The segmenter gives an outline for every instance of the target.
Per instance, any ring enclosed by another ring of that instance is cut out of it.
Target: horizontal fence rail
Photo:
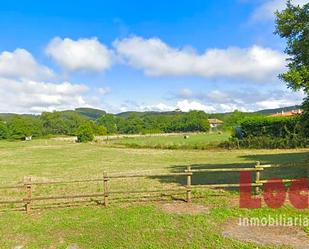
[[[185,199],[189,204],[192,200],[192,190],[200,188],[238,188],[241,186],[247,186],[254,187],[256,195],[260,193],[264,184],[269,181],[261,179],[261,174],[265,169],[278,168],[280,167],[277,165],[262,165],[258,161],[254,167],[236,168],[214,168],[200,169],[196,168],[192,169],[189,165],[183,172],[167,173],[117,173],[109,174],[104,171],[101,178],[54,181],[33,181],[33,177],[25,177],[23,184],[4,186],[0,186],[0,190],[15,190],[24,195],[24,197],[19,199],[5,200],[0,200],[0,204],[24,204],[26,213],[30,213],[34,202],[52,200],[72,200],[99,197],[103,199],[103,204],[107,207],[109,204],[109,197],[112,195],[119,195],[123,194],[130,195],[127,197],[121,197],[117,199],[131,198],[130,194],[156,193],[160,196],[164,196],[163,193],[181,193],[185,194]],[[110,190],[110,182],[117,179],[148,178],[155,178],[157,177],[185,177],[186,183],[177,187],[169,188],[152,189],[144,190],[139,189],[129,190]],[[100,183],[103,190],[103,192],[98,191],[94,193],[85,193],[65,195],[33,196],[35,186],[43,186],[68,184],[91,183],[94,182]],[[233,172],[254,172],[255,180],[250,184],[224,183],[210,184],[192,184],[192,179],[196,174],[203,173],[212,173],[214,172],[218,173]],[[287,183],[292,182],[292,179],[284,179],[280,182]]]

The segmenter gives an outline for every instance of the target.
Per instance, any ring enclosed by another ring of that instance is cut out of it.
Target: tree
[[[209,131],[210,127],[208,120],[208,116],[205,112],[201,111],[190,111],[190,112],[182,114],[178,114],[172,117],[172,119],[167,128],[167,132],[204,132]]]
[[[135,113],[131,113],[127,119],[120,119],[118,123],[118,125],[120,133],[129,134],[137,134],[142,132],[143,126],[143,122],[141,118]]]
[[[40,119],[36,117],[26,116],[21,116],[15,115],[8,123],[8,127],[10,135],[10,138],[15,139],[23,139],[30,136],[37,137],[41,136],[43,132],[43,128],[42,123]]]
[[[280,78],[287,82],[289,87],[295,90],[304,90],[308,95],[309,91],[309,2],[302,7],[298,6],[295,6],[288,0],[286,9],[280,12],[276,12],[276,33],[281,37],[287,39],[287,46],[285,51],[289,56],[288,71],[280,75]]]
[[[234,129],[238,126],[240,125],[241,121],[245,119],[250,117],[252,118],[256,117],[260,117],[261,116],[260,114],[248,113],[242,112],[238,110],[235,110],[235,111],[227,115],[224,119],[223,129],[229,130],[230,129]]]
[[[98,136],[102,136],[107,135],[107,128],[105,126],[97,124],[96,122],[92,121],[90,121],[91,127],[93,131],[93,134]]]
[[[307,95],[303,105],[305,112],[303,116],[303,128],[305,135],[309,136],[309,3],[305,4],[303,7],[295,6],[288,0],[286,9],[281,12],[276,12],[276,33],[281,37],[287,39],[287,46],[285,51],[289,56],[288,71],[278,76],[287,83],[288,87],[296,91],[299,90],[303,90]]]
[[[42,113],[41,118],[43,125],[45,134],[53,134],[58,135],[56,134],[67,135],[76,135],[77,130],[83,123],[87,121],[87,119],[81,116],[81,115],[71,111],[66,111],[60,112],[54,111],[56,112],[46,112]]]
[[[106,114],[104,115],[103,115],[99,118],[96,120],[97,124],[101,125],[105,127],[106,127],[108,135],[109,134],[113,134],[117,133],[117,122],[116,117],[112,114]]]
[[[78,128],[77,132],[77,136],[78,142],[86,142],[93,141],[94,137],[94,133],[91,124],[89,122],[85,122]]]

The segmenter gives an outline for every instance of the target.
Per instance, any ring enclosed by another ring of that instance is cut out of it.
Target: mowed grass
[[[111,198],[111,205],[107,208],[95,205],[62,209],[42,209],[36,210],[30,215],[20,212],[9,211],[0,213],[0,248],[13,248],[20,245],[26,248],[64,248],[75,245],[79,248],[250,248],[275,248],[268,246],[259,246],[226,238],[222,234],[222,225],[232,218],[243,217],[275,217],[280,214],[295,217],[300,215],[309,217],[309,210],[299,211],[289,206],[278,209],[271,209],[265,208],[254,210],[240,209],[237,204],[238,194],[234,192],[204,190],[195,192],[195,196],[199,195],[204,198],[193,200],[210,208],[210,212],[206,214],[190,215],[169,214],[162,211],[159,202],[133,203],[129,202],[117,203]],[[111,174],[121,172],[168,172],[183,171],[187,165],[198,168],[231,167],[253,166],[257,160],[266,163],[282,165],[292,165],[290,167],[263,172],[262,177],[266,179],[272,176],[289,178],[308,176],[308,168],[297,166],[308,162],[309,150],[305,149],[297,150],[170,150],[148,149],[114,148],[95,143],[89,144],[75,144],[63,141],[45,140],[36,140],[29,142],[0,142],[0,169],[1,185],[14,184],[23,181],[23,176],[32,176],[34,180],[45,181],[51,181],[61,179],[80,179],[101,177],[104,170]],[[167,188],[179,186],[185,182],[184,177],[176,178],[163,178],[157,177],[136,179],[129,181],[115,181],[110,183],[111,190]],[[34,189],[34,195],[51,195],[59,193],[86,193],[96,191],[102,191],[102,183],[77,184],[72,186],[38,187]],[[200,184],[214,182],[233,182],[238,180],[238,174],[203,174],[193,176],[193,184]],[[3,198],[18,194],[14,192],[2,192]],[[309,227],[302,228],[309,234]]]
[[[227,140],[231,136],[230,132],[214,132],[212,133],[188,134],[171,135],[165,136],[164,135],[160,136],[152,136],[146,135],[138,137],[126,137],[119,139],[110,141],[110,144],[115,145],[123,145],[127,147],[134,148],[146,148],[169,149],[201,149],[201,150],[210,148],[215,147],[220,143]]]

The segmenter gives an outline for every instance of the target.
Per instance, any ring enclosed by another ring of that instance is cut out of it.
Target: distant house
[[[224,123],[224,122],[218,119],[208,119],[210,126],[211,129],[216,128]]]
[[[294,110],[286,112],[283,111],[275,114],[269,115],[272,117],[287,117],[291,116],[300,115],[303,113],[303,110],[299,109],[298,110]]]

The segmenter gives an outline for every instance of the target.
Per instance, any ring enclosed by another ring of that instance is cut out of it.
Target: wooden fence
[[[30,213],[32,208],[33,203],[39,201],[68,199],[72,200],[76,199],[98,197],[103,198],[104,207],[109,205],[109,199],[110,195],[123,194],[155,193],[165,192],[168,193],[183,191],[186,196],[186,202],[190,203],[192,200],[192,190],[199,188],[229,188],[240,187],[240,184],[231,183],[219,184],[214,184],[192,185],[192,179],[196,174],[200,173],[215,172],[219,173],[236,172],[255,172],[255,177],[254,182],[248,185],[255,188],[255,193],[259,193],[266,181],[261,179],[261,172],[268,168],[274,168],[277,166],[267,165],[261,165],[258,161],[254,167],[240,168],[217,168],[193,169],[189,165],[183,172],[154,174],[138,173],[130,174],[126,173],[122,174],[113,174],[109,175],[106,171],[101,178],[60,181],[35,181],[30,177],[25,177],[23,184],[10,186],[0,186],[0,190],[7,189],[19,189],[25,193],[24,198],[11,200],[0,200],[0,204],[24,204],[24,210],[28,213]],[[186,177],[186,184],[175,188],[144,190],[111,190],[109,182],[115,179],[146,178],[149,177]],[[63,184],[84,183],[89,183],[92,182],[100,182],[103,186],[103,192],[89,193],[71,195],[33,196],[33,190],[34,186],[45,185]],[[291,182],[291,179],[286,179],[282,182]]]

